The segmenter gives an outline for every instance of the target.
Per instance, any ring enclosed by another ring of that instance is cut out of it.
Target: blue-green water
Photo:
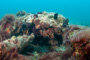
[[[40,11],[55,12],[59,13],[63,15],[67,18],[69,18],[70,22],[70,23],[75,24],[90,25],[90,0],[0,0],[0,20],[5,14],[9,13],[14,14],[18,12],[18,11],[25,10],[26,12],[35,13]]]

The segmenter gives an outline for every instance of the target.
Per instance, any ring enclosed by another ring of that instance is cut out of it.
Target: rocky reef
[[[10,15],[5,15],[0,21],[0,60],[90,60],[90,42],[89,43],[90,37],[90,29],[89,27],[76,25],[69,24],[69,19],[64,17],[63,15],[57,13],[49,12],[50,13],[43,11],[45,12],[38,12],[35,14],[27,13],[24,11],[20,11],[15,14],[17,15],[8,14]]]

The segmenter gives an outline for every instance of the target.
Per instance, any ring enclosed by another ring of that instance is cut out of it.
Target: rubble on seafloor
[[[6,15],[1,19],[0,24],[0,60],[86,60],[90,59],[89,56],[90,56],[89,51],[90,51],[89,44],[90,46],[89,40],[90,34],[89,30],[90,30],[88,27],[78,26],[69,24],[69,19],[64,17],[63,15],[56,13],[50,12],[50,13],[43,11],[45,12],[39,12],[35,14],[27,13],[24,11],[20,11],[15,15],[11,15],[13,14]],[[88,56],[87,57],[87,58],[84,57]],[[84,52],[86,53],[83,53]]]

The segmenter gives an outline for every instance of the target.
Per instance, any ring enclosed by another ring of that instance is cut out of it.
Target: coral
[[[16,37],[14,36],[11,37],[11,39],[3,40],[5,41],[0,42],[0,59],[5,60],[31,60],[31,58],[29,58],[20,54],[19,53],[19,52],[30,44],[34,38],[34,35],[32,34],[29,36],[25,35]]]
[[[61,31],[61,28],[57,26],[53,26],[55,25],[53,23],[52,26],[47,22],[45,22],[41,20],[38,19],[33,22],[35,24],[35,28],[40,31],[41,35],[44,35],[44,31],[46,35],[47,33],[48,38],[50,35],[54,35],[56,33],[58,35],[60,35]],[[50,32],[51,32],[51,33],[50,34]]]
[[[20,16],[18,17],[23,16],[27,13],[24,11],[20,11],[16,13],[16,16]]]
[[[43,12],[39,12],[36,14],[43,14]]]
[[[28,14],[24,11],[19,11],[16,15],[16,16],[11,15],[7,15],[3,18],[2,19],[0,22],[0,59],[5,60],[5,59],[12,60],[39,60],[37,59],[42,60],[66,60],[70,59],[72,60],[76,58],[72,57],[72,51],[74,56],[77,49],[78,48],[75,48],[77,43],[73,41],[73,42],[70,43],[70,39],[73,38],[73,40],[75,40],[76,38],[74,39],[74,35],[75,31],[73,30],[77,30],[77,32],[78,32],[80,28],[76,26],[69,26],[69,20],[67,19],[63,16],[59,14],[51,12],[50,13],[44,12],[39,12],[36,14]],[[64,47],[66,48],[59,46],[63,44],[64,45],[63,43],[67,43],[67,41],[70,45],[72,43],[73,48],[75,49],[74,52],[73,51],[72,48],[70,48],[71,45],[66,46]],[[89,47],[90,43],[86,44],[85,49],[86,51],[90,52],[89,51]],[[86,54],[81,56],[81,57],[85,57],[87,54],[87,52],[86,53]],[[77,57],[76,54],[75,57]],[[75,46],[74,44],[75,43]],[[35,53],[36,52],[38,53]],[[88,56],[87,57],[88,59]]]
[[[36,18],[33,22],[35,26],[33,29],[33,33],[38,37],[38,36],[42,36],[49,39],[50,42],[48,42],[52,45],[55,45],[54,43],[51,43],[56,41],[57,43],[56,46],[57,45],[59,44],[62,44],[62,39],[55,38],[57,37],[55,36],[60,37],[61,37],[62,29],[62,28],[57,26],[57,25],[50,23],[52,24],[51,26],[49,22],[47,22],[37,19]],[[43,38],[42,42],[44,40]],[[60,43],[58,43],[59,42],[60,40]]]
[[[35,38],[32,43],[34,45],[39,45],[40,47],[43,46],[49,46],[50,48],[55,47],[56,47],[62,44],[62,39],[63,41],[62,34],[62,28],[63,30],[62,26],[63,22],[58,22],[59,21],[63,20],[62,21],[65,19],[62,15],[60,15],[58,14],[59,19],[58,17],[56,21],[54,18],[54,14],[56,13],[48,13],[44,14],[31,14],[25,17],[26,22],[24,22],[24,25],[22,21],[20,25],[20,23],[16,24],[17,25],[15,31],[14,32],[15,34],[13,35],[20,35],[25,34],[30,35],[28,34],[34,33],[35,37]],[[53,18],[48,18],[51,16],[53,16]]]
[[[30,44],[34,38],[34,35],[32,34],[29,36],[25,35],[16,37],[14,36],[10,38],[12,39],[8,39],[2,42],[0,42],[0,46],[1,48],[3,44],[3,48],[0,49],[0,51],[4,51],[5,50],[9,51],[13,48],[16,47],[16,48],[19,52],[21,50]]]
[[[26,35],[30,35],[32,33],[32,29],[33,25],[32,23],[25,23],[27,22],[23,23],[22,21],[17,21],[17,20],[13,22],[11,23],[13,23],[12,27],[8,28],[6,28],[6,30],[8,33],[9,31],[11,36],[15,35],[16,36],[24,34]]]
[[[90,60],[90,56],[89,58],[90,54],[90,41],[89,43],[90,39],[90,29],[85,29],[87,30],[82,30],[76,34],[75,35],[71,40],[72,45],[74,49],[73,56],[76,56],[74,57],[78,58],[78,60]]]
[[[38,18],[38,14],[34,14],[34,17],[37,18]]]
[[[63,27],[67,27],[68,23],[69,23],[69,19],[65,19],[63,22]]]

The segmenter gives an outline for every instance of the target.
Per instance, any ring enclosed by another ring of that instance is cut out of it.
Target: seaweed
[[[0,30],[0,42],[1,42],[10,37],[9,33],[3,30]]]
[[[63,53],[62,51],[56,52],[50,52],[38,59],[41,60],[69,60],[67,59],[71,58],[73,50],[71,48],[67,48]]]
[[[15,19],[14,15],[10,14],[8,14],[4,16],[0,22],[2,24],[0,24],[3,28],[4,29],[5,29],[10,26],[12,27],[13,23],[15,20]]]
[[[9,51],[3,51],[5,52],[1,54],[0,59],[1,60],[29,60],[31,59],[26,56],[19,54],[15,48],[13,48]]]
[[[73,31],[74,30],[80,30],[81,28],[77,26],[70,26],[68,29],[67,27],[65,31],[63,31],[63,44],[68,43],[66,42],[70,42],[69,33]]]
[[[90,56],[89,58],[90,54],[90,41],[89,43],[90,39],[90,29],[85,29],[87,30],[83,30],[77,33],[71,40],[72,45],[74,49],[73,56],[75,56],[75,57],[79,59],[77,60],[90,60]]]

